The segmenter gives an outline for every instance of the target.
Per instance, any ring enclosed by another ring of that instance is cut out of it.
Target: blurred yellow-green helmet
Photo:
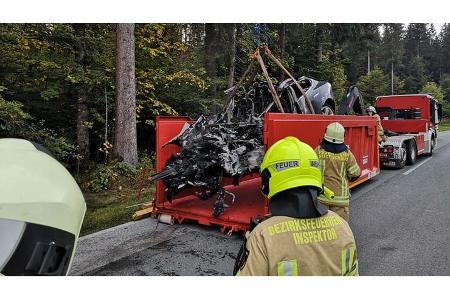
[[[283,191],[297,187],[301,187],[305,186],[316,188],[322,192],[322,178],[319,161],[317,155],[313,149],[307,144],[294,137],[290,136],[283,139],[277,142],[270,147],[265,154],[260,168],[262,180],[262,192],[270,199],[276,194]]]
[[[340,144],[344,143],[345,129],[339,122],[336,122],[332,123],[327,126],[324,138],[327,141],[336,144]]]
[[[25,140],[8,138],[0,140],[0,273],[4,275],[64,275],[68,273],[75,250],[86,208],[85,200],[81,191],[71,174],[40,145]]]

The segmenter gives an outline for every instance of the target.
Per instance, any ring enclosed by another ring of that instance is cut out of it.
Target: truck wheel
[[[409,165],[414,165],[416,161],[417,157],[417,151],[415,143],[412,141],[411,140],[408,144],[409,147],[408,148],[406,162]]]
[[[433,149],[435,148],[436,142],[434,138],[434,136],[432,139],[430,152],[425,154],[425,156],[431,157],[433,153]]]
[[[404,167],[406,163],[407,157],[407,148],[405,143],[403,143],[401,149],[401,158],[398,163],[398,168],[400,169]]]

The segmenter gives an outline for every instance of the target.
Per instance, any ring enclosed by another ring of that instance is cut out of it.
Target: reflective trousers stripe
[[[356,248],[352,247],[342,250],[341,257],[341,274],[344,276],[354,276],[358,275],[358,263],[356,255]]]
[[[290,260],[288,261],[282,261],[277,263],[277,272],[278,276],[298,276],[298,272],[297,261],[295,260]]]

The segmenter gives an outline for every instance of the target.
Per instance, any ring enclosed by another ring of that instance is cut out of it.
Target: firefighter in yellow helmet
[[[66,275],[69,271],[86,208],[84,197],[77,184],[69,172],[40,145],[25,140],[8,138],[0,140],[0,275]]]
[[[334,122],[327,126],[323,141],[315,150],[320,161],[321,169],[323,176],[324,185],[332,190],[334,194],[334,199],[328,199],[322,196],[319,197],[321,203],[327,205],[330,210],[335,212],[348,222],[349,218],[349,200],[350,196],[349,187],[349,181],[355,180],[359,177],[361,172],[359,167],[353,154],[344,142],[345,130],[343,126],[338,122]]]
[[[375,116],[377,120],[377,136],[378,144],[382,144],[381,143],[386,141],[387,139],[387,138],[384,133],[384,130],[381,123],[381,119],[379,115],[377,113],[375,107],[371,106],[370,105],[367,109],[367,112],[369,116]]]
[[[235,268],[237,275],[268,275],[289,276],[304,275],[358,275],[358,265],[355,241],[353,234],[347,223],[335,213],[326,209],[318,200],[318,196],[326,191],[323,185],[319,162],[316,154],[310,146],[293,137],[288,137],[279,141],[270,147],[266,153],[260,168],[262,181],[262,191],[269,199],[269,208],[271,217],[260,223],[249,233],[244,249],[238,257]]]

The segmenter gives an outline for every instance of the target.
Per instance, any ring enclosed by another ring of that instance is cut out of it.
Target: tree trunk
[[[317,62],[321,62],[322,60],[323,44],[322,46],[323,32],[322,24],[316,24],[315,40],[316,48],[317,54],[316,52],[317,58]]]
[[[285,57],[286,39],[286,24],[282,23],[284,24],[280,24],[279,31],[279,38],[280,54],[280,58],[283,63]],[[282,82],[285,78],[285,73],[282,71],[284,70],[280,70],[280,79]]]
[[[125,162],[135,167],[138,163],[137,148],[136,119],[135,86],[135,52],[134,29],[134,24],[118,24],[116,31],[116,45],[117,49],[116,58],[116,106],[115,129],[115,137],[114,154]]]
[[[76,91],[77,101],[77,132],[78,157],[79,155],[77,169],[85,167],[89,161],[90,155],[90,142],[89,127],[88,123],[89,119],[86,88],[84,82],[81,82]],[[84,72],[86,69],[86,61],[85,46],[83,38],[84,38],[85,24],[74,24],[73,26],[77,41],[75,45],[76,62],[80,65]]]
[[[87,100],[87,96],[83,87],[82,86],[78,92],[77,107],[77,140],[79,160],[80,167],[86,166],[89,160],[90,154],[89,145],[90,147],[90,141],[88,119],[89,115],[88,114]]]
[[[216,55],[216,47],[218,47],[217,38],[217,33],[215,24],[207,23],[205,26],[205,66],[208,76],[212,77],[217,75]]]
[[[234,84],[235,71],[236,59],[236,24],[232,24],[230,27],[230,39],[231,43],[230,48],[231,46],[230,53],[230,66],[228,78],[228,88],[231,88]]]

